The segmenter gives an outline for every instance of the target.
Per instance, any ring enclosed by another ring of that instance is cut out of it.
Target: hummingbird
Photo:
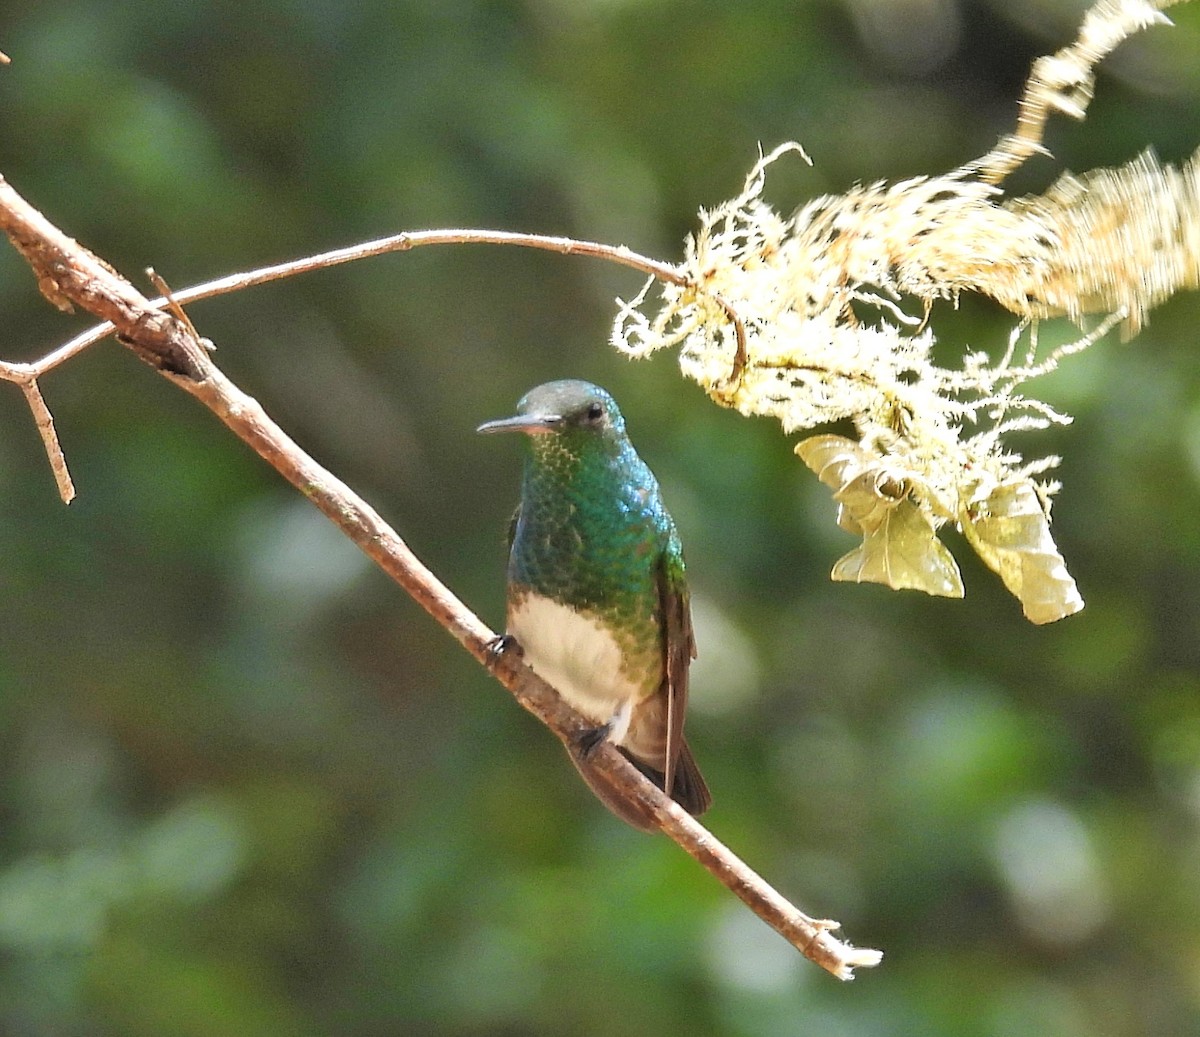
[[[507,574],[506,637],[516,640],[528,665],[595,727],[583,735],[571,757],[584,779],[613,812],[639,829],[654,828],[633,805],[615,797],[590,772],[588,757],[604,740],[613,743],[643,774],[694,816],[707,810],[712,799],[683,734],[690,664],[696,653],[682,547],[677,529],[663,502],[657,480],[632,446],[617,404],[605,390],[582,380],[560,380],[533,387],[518,403],[516,416],[480,424],[478,433],[519,432],[527,436],[520,502],[509,528],[510,553]]]

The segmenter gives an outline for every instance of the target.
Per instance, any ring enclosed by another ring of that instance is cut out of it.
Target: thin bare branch
[[[296,487],[444,627],[513,694],[519,703],[545,724],[570,748],[592,726],[567,706],[555,691],[512,654],[496,654],[497,637],[417,558],[394,530],[347,486],[305,454],[268,416],[257,402],[243,393],[213,366],[200,383],[169,376],[213,411],[223,422]],[[838,923],[811,919],[769,886],[707,830],[641,775],[620,753],[608,746],[589,760],[597,774],[625,798],[633,800],[654,817],[660,828],[806,956],[843,980],[853,978],[853,968],[878,964],[880,952],[853,948],[831,935]]]
[[[505,686],[523,707],[543,721],[565,745],[573,745],[588,725],[513,653],[496,653],[496,636],[422,562],[370,506],[304,452],[269,417],[259,403],[235,386],[216,366],[187,323],[158,309],[164,300],[147,300],[118,274],[50,224],[8,185],[0,180],[0,224],[33,268],[43,292],[57,304],[73,303],[110,322],[120,340],[180,388],[191,394],[313,503]],[[882,956],[878,951],[856,949],[831,935],[836,923],[812,919],[792,905],[646,779],[611,746],[603,746],[589,761],[596,776],[641,805],[668,835],[806,956],[841,979],[851,979],[855,968],[876,965]],[[383,241],[223,280],[220,291],[229,291],[308,269],[421,244],[479,242],[530,245],[564,253],[602,255],[652,273],[665,272],[678,282],[675,270],[620,249],[564,239],[474,231],[449,231],[397,236]],[[173,295],[176,303],[219,293],[212,284]]]
[[[179,305],[235,292],[274,281],[389,253],[406,251],[423,246],[477,244],[503,245],[538,249],[566,255],[591,256],[632,268],[664,282],[685,286],[692,284],[679,267],[644,256],[625,247],[561,237],[477,229],[441,229],[401,233],[250,271],[237,273],[170,293],[170,299]],[[36,362],[37,373],[42,375],[115,331],[112,322],[105,322],[77,336]],[[740,379],[746,356],[746,331],[734,307],[720,296],[708,293],[721,308],[734,328],[737,348],[730,380]],[[156,307],[169,303],[167,292],[149,302]]]

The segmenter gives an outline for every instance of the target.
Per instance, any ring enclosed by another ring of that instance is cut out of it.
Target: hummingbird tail
[[[671,797],[693,816],[701,816],[711,805],[711,794],[686,741],[682,741],[675,767]],[[661,775],[651,778],[662,787],[665,776]]]
[[[672,799],[694,816],[702,815],[711,805],[711,795],[686,742],[681,747],[675,766],[673,786],[670,793]],[[665,773],[636,759],[622,748],[621,753],[644,775],[659,788],[665,790]]]

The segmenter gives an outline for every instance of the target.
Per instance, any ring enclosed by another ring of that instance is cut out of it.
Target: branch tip
[[[62,502],[69,505],[77,494],[56,431],[52,415],[43,398],[35,378],[31,377],[27,380],[20,383],[40,435]]]

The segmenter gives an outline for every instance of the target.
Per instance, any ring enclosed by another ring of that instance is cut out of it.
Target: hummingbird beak
[[[515,432],[522,432],[533,435],[552,433],[562,421],[561,415],[518,415],[513,417],[488,421],[480,425],[476,431],[480,433]]]

